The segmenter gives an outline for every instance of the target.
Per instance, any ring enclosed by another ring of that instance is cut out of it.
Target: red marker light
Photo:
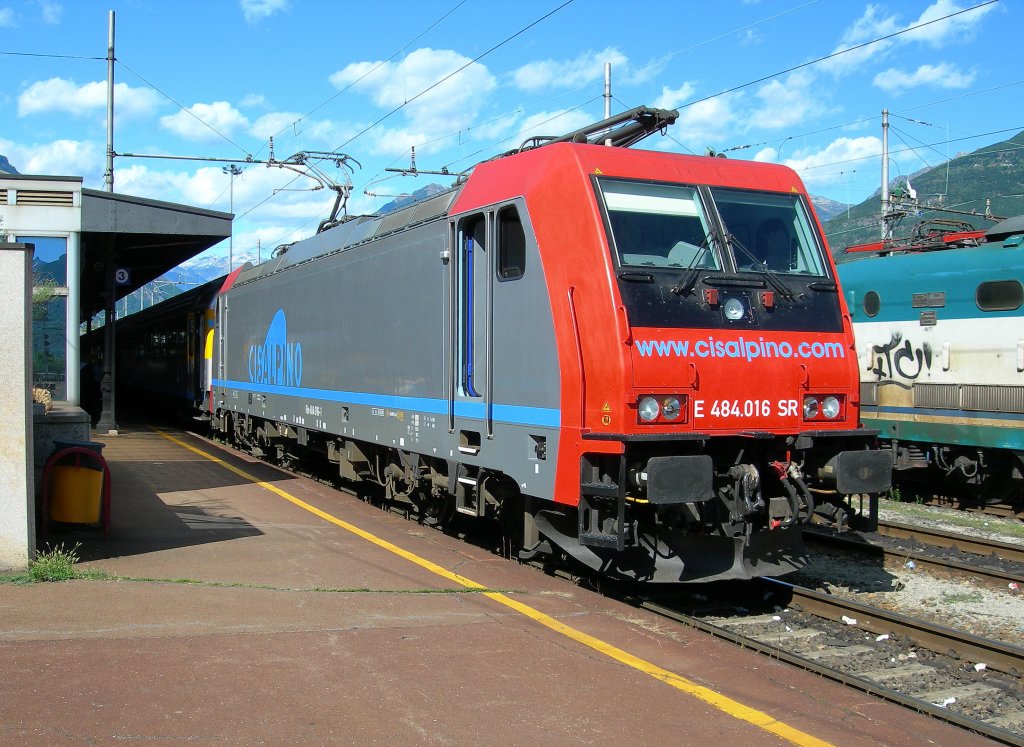
[[[774,291],[767,291],[762,294],[762,300],[764,308],[769,309],[774,308],[775,304]]]
[[[705,289],[705,297],[707,304],[713,306],[718,305],[719,301],[719,293],[717,289]]]

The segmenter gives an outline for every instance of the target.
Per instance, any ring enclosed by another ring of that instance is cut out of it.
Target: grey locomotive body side
[[[360,235],[381,234],[381,219],[371,220],[366,228],[344,224],[292,247],[276,266],[249,271],[219,300],[214,365],[214,408],[236,421],[222,429],[262,429],[262,437],[298,440],[299,446],[321,438],[328,455],[342,463],[341,475],[354,477],[352,464],[386,458],[378,447],[431,460],[455,492],[460,479],[473,485],[484,469],[512,478],[524,495],[552,498],[560,418],[560,393],[554,330],[543,270],[523,203],[518,206],[526,234],[525,272],[513,282],[496,277],[492,246],[477,246],[475,291],[466,302],[462,266],[452,262],[452,245],[458,242],[458,224],[441,217],[376,238],[344,245]],[[474,391],[468,391],[459,378],[466,334],[474,336],[477,366]],[[377,481],[383,478],[379,465],[368,466]],[[470,327],[462,317],[474,316]]]

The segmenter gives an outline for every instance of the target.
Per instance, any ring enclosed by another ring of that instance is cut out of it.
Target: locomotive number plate
[[[768,399],[726,399],[704,400],[693,400],[693,419],[708,417],[717,418],[746,418],[771,417],[773,414],[782,417],[797,415],[799,411],[799,404],[797,400],[787,399],[780,399],[774,403]]]

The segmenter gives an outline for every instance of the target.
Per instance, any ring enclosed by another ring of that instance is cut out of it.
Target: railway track
[[[878,557],[887,565],[914,563],[916,567],[947,577],[968,577],[979,580],[991,589],[1024,588],[1024,548],[981,538],[974,538],[939,530],[925,529],[892,523],[883,525],[880,521],[878,534],[882,537],[906,541],[911,545],[871,541],[870,537],[845,535],[809,530],[804,533],[805,542],[812,545],[822,545],[850,552]],[[955,557],[934,552],[934,548],[953,551]]]
[[[1005,745],[1024,745],[1024,696],[1020,675],[1024,668],[1024,648],[982,638],[773,579],[751,585],[762,591],[758,607],[722,609],[720,603],[685,612],[678,604],[647,599],[634,602],[647,610],[850,686],[973,731]]]
[[[1007,519],[1015,519],[1024,520],[1024,509],[1018,504],[982,504],[962,503],[958,501],[940,497],[925,500],[925,505],[947,508]]]
[[[964,535],[960,533],[893,522],[879,521],[878,533],[883,536],[909,540],[914,540],[930,545],[986,556],[993,556],[1000,559],[1024,564],[1024,546]]]

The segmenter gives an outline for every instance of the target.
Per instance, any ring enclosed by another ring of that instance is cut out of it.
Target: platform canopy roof
[[[114,285],[115,301],[230,236],[233,216],[228,213],[97,190],[82,188],[81,193],[81,244],[82,266],[81,305],[83,318],[88,318],[104,308],[103,290],[110,285],[110,274],[116,269],[128,270],[129,283]]]

